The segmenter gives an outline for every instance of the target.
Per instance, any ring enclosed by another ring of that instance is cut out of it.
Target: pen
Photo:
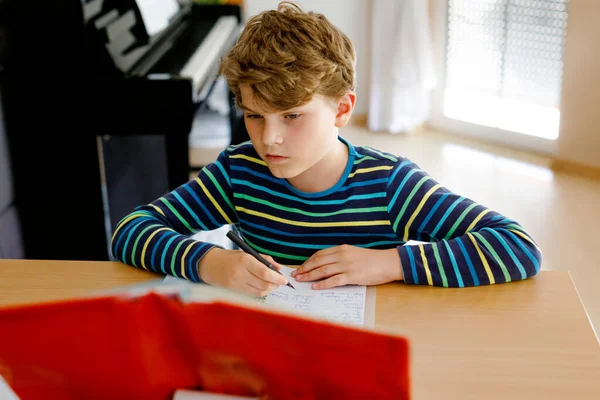
[[[239,247],[245,252],[251,255],[267,267],[283,276],[283,274],[257,252],[253,249],[240,237],[233,231],[229,231],[226,236]],[[295,288],[290,284],[288,279],[287,286],[295,290]]]

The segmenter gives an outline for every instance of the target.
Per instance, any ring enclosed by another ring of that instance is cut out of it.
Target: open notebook
[[[374,327],[375,302],[375,288],[357,285],[350,285],[323,290],[312,290],[312,282],[298,282],[291,275],[294,268],[283,266],[281,271],[289,280],[296,290],[282,285],[264,299],[265,304],[273,305],[340,323],[362,327]],[[182,280],[172,276],[165,276],[164,283],[171,283]]]

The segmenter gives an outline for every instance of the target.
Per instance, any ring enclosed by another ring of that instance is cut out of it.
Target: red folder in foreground
[[[187,302],[176,296],[149,292],[138,296],[105,296],[0,309],[0,373],[21,400],[38,399],[120,399],[169,400],[177,389],[191,389],[272,399],[409,399],[408,342],[405,338],[331,323],[219,299],[207,302]]]

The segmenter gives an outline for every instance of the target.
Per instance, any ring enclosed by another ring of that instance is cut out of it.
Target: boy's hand
[[[400,263],[400,258],[396,248],[385,250],[366,249],[348,245],[344,245],[321,250],[315,253],[296,270],[291,275],[300,282],[322,280],[311,285],[313,289],[326,289],[349,284],[364,285],[377,285],[397,280],[403,280],[403,275]]]
[[[263,297],[274,290],[281,285],[287,284],[287,278],[271,270],[257,260],[252,256],[240,250],[226,250],[218,248],[213,248],[203,257],[198,266],[201,279],[205,282],[211,285],[224,287],[253,296],[259,297]],[[271,257],[260,254],[279,270],[282,267],[274,261]]]

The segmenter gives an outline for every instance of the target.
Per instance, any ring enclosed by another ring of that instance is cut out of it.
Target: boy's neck
[[[334,186],[341,178],[347,166],[349,155],[349,148],[341,141],[336,138],[336,145],[331,149],[330,153],[326,154],[322,159],[310,168],[301,174],[293,178],[289,178],[288,181],[292,186],[301,191],[309,193],[315,193],[327,190]]]

